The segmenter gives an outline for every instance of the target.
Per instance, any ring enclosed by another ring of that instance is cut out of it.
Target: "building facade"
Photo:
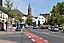
[[[39,25],[43,25],[44,22],[45,24],[45,20],[44,16],[40,15],[39,15],[37,19],[38,19],[38,23]]]
[[[2,29],[6,30],[7,29],[7,25],[8,15],[4,13],[1,11],[0,12],[0,29]]]
[[[0,6],[2,6],[2,1],[4,0],[0,0]]]
[[[50,17],[50,13],[46,13],[44,14],[39,14],[42,15],[44,17],[46,22],[47,22],[48,18]]]
[[[45,18],[41,15],[37,16],[39,17],[33,17],[32,19],[33,25],[43,25],[44,21],[45,23]]]

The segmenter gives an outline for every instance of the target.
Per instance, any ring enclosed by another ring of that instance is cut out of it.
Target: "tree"
[[[13,3],[10,1],[12,0],[5,0],[4,4],[5,4],[6,7],[5,8],[6,11],[7,9],[8,15],[12,17],[13,9],[12,11]]]
[[[63,17],[64,13],[64,2],[58,2],[56,6],[54,5],[51,12],[52,15],[51,16],[48,20],[48,24],[54,24],[52,25],[56,24],[59,25],[64,24],[64,15]]]
[[[14,19],[15,17],[15,21],[19,21],[22,22],[23,20],[21,15],[20,14],[16,14],[18,15],[15,15]]]
[[[32,16],[28,15],[26,22],[28,25],[32,25],[33,21],[32,23]]]
[[[11,0],[5,0],[4,4],[5,4],[6,7],[5,7],[7,10],[9,12],[13,6],[13,2],[12,4]]]

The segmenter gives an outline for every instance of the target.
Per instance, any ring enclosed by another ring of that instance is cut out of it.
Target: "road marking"
[[[47,42],[49,41],[45,40],[43,40]]]
[[[31,40],[37,42],[37,43],[48,43],[48,41],[46,41],[41,38],[29,32],[25,34],[28,34],[28,37],[31,38]],[[41,40],[39,41],[39,40]],[[42,41],[40,42],[40,41]]]
[[[40,39],[42,39],[41,37]]]
[[[30,36],[27,37],[32,38]]]
[[[37,35],[37,37],[38,37],[38,36]]]
[[[29,35],[27,34],[26,34],[27,36]]]
[[[32,39],[30,40],[34,41],[36,40]]]

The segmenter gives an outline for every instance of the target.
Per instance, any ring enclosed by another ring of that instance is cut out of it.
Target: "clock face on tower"
[[[0,6],[2,6],[2,0],[0,0]]]

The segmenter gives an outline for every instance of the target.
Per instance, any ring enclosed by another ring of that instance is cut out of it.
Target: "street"
[[[37,43],[35,42],[34,42],[30,39],[23,33],[19,32],[0,32],[0,40],[1,38],[0,43]],[[1,42],[2,39],[4,42]]]
[[[5,40],[5,43],[8,41],[10,41],[10,43],[14,42],[19,43],[21,43],[21,33],[17,33],[13,32],[14,33],[9,32],[9,34],[5,34],[7,33],[6,31],[4,34],[0,34],[0,38],[1,40]],[[4,32],[0,32],[2,33]],[[0,41],[0,43],[1,43],[1,42]]]
[[[42,30],[41,32],[36,30],[27,30],[30,32],[44,39],[45,40],[46,40],[50,43],[64,43],[64,33],[57,32],[53,32],[46,30]]]
[[[22,30],[25,32],[0,32],[0,40],[5,40],[5,43],[7,43],[7,41],[10,41],[10,43],[13,43],[11,42],[16,43],[38,43],[39,40],[39,43],[43,42],[44,43],[45,43],[44,40],[49,43],[64,43],[64,33],[60,32],[62,31],[57,32],[46,30],[48,29],[38,30],[26,29]],[[26,34],[29,33],[28,35]],[[30,37],[29,38],[29,36],[30,36]],[[38,37],[37,38],[37,36],[38,36]],[[34,39],[34,40],[33,41],[33,39]],[[42,40],[41,41],[41,39],[42,39]],[[0,43],[1,43],[1,42],[0,41]]]

